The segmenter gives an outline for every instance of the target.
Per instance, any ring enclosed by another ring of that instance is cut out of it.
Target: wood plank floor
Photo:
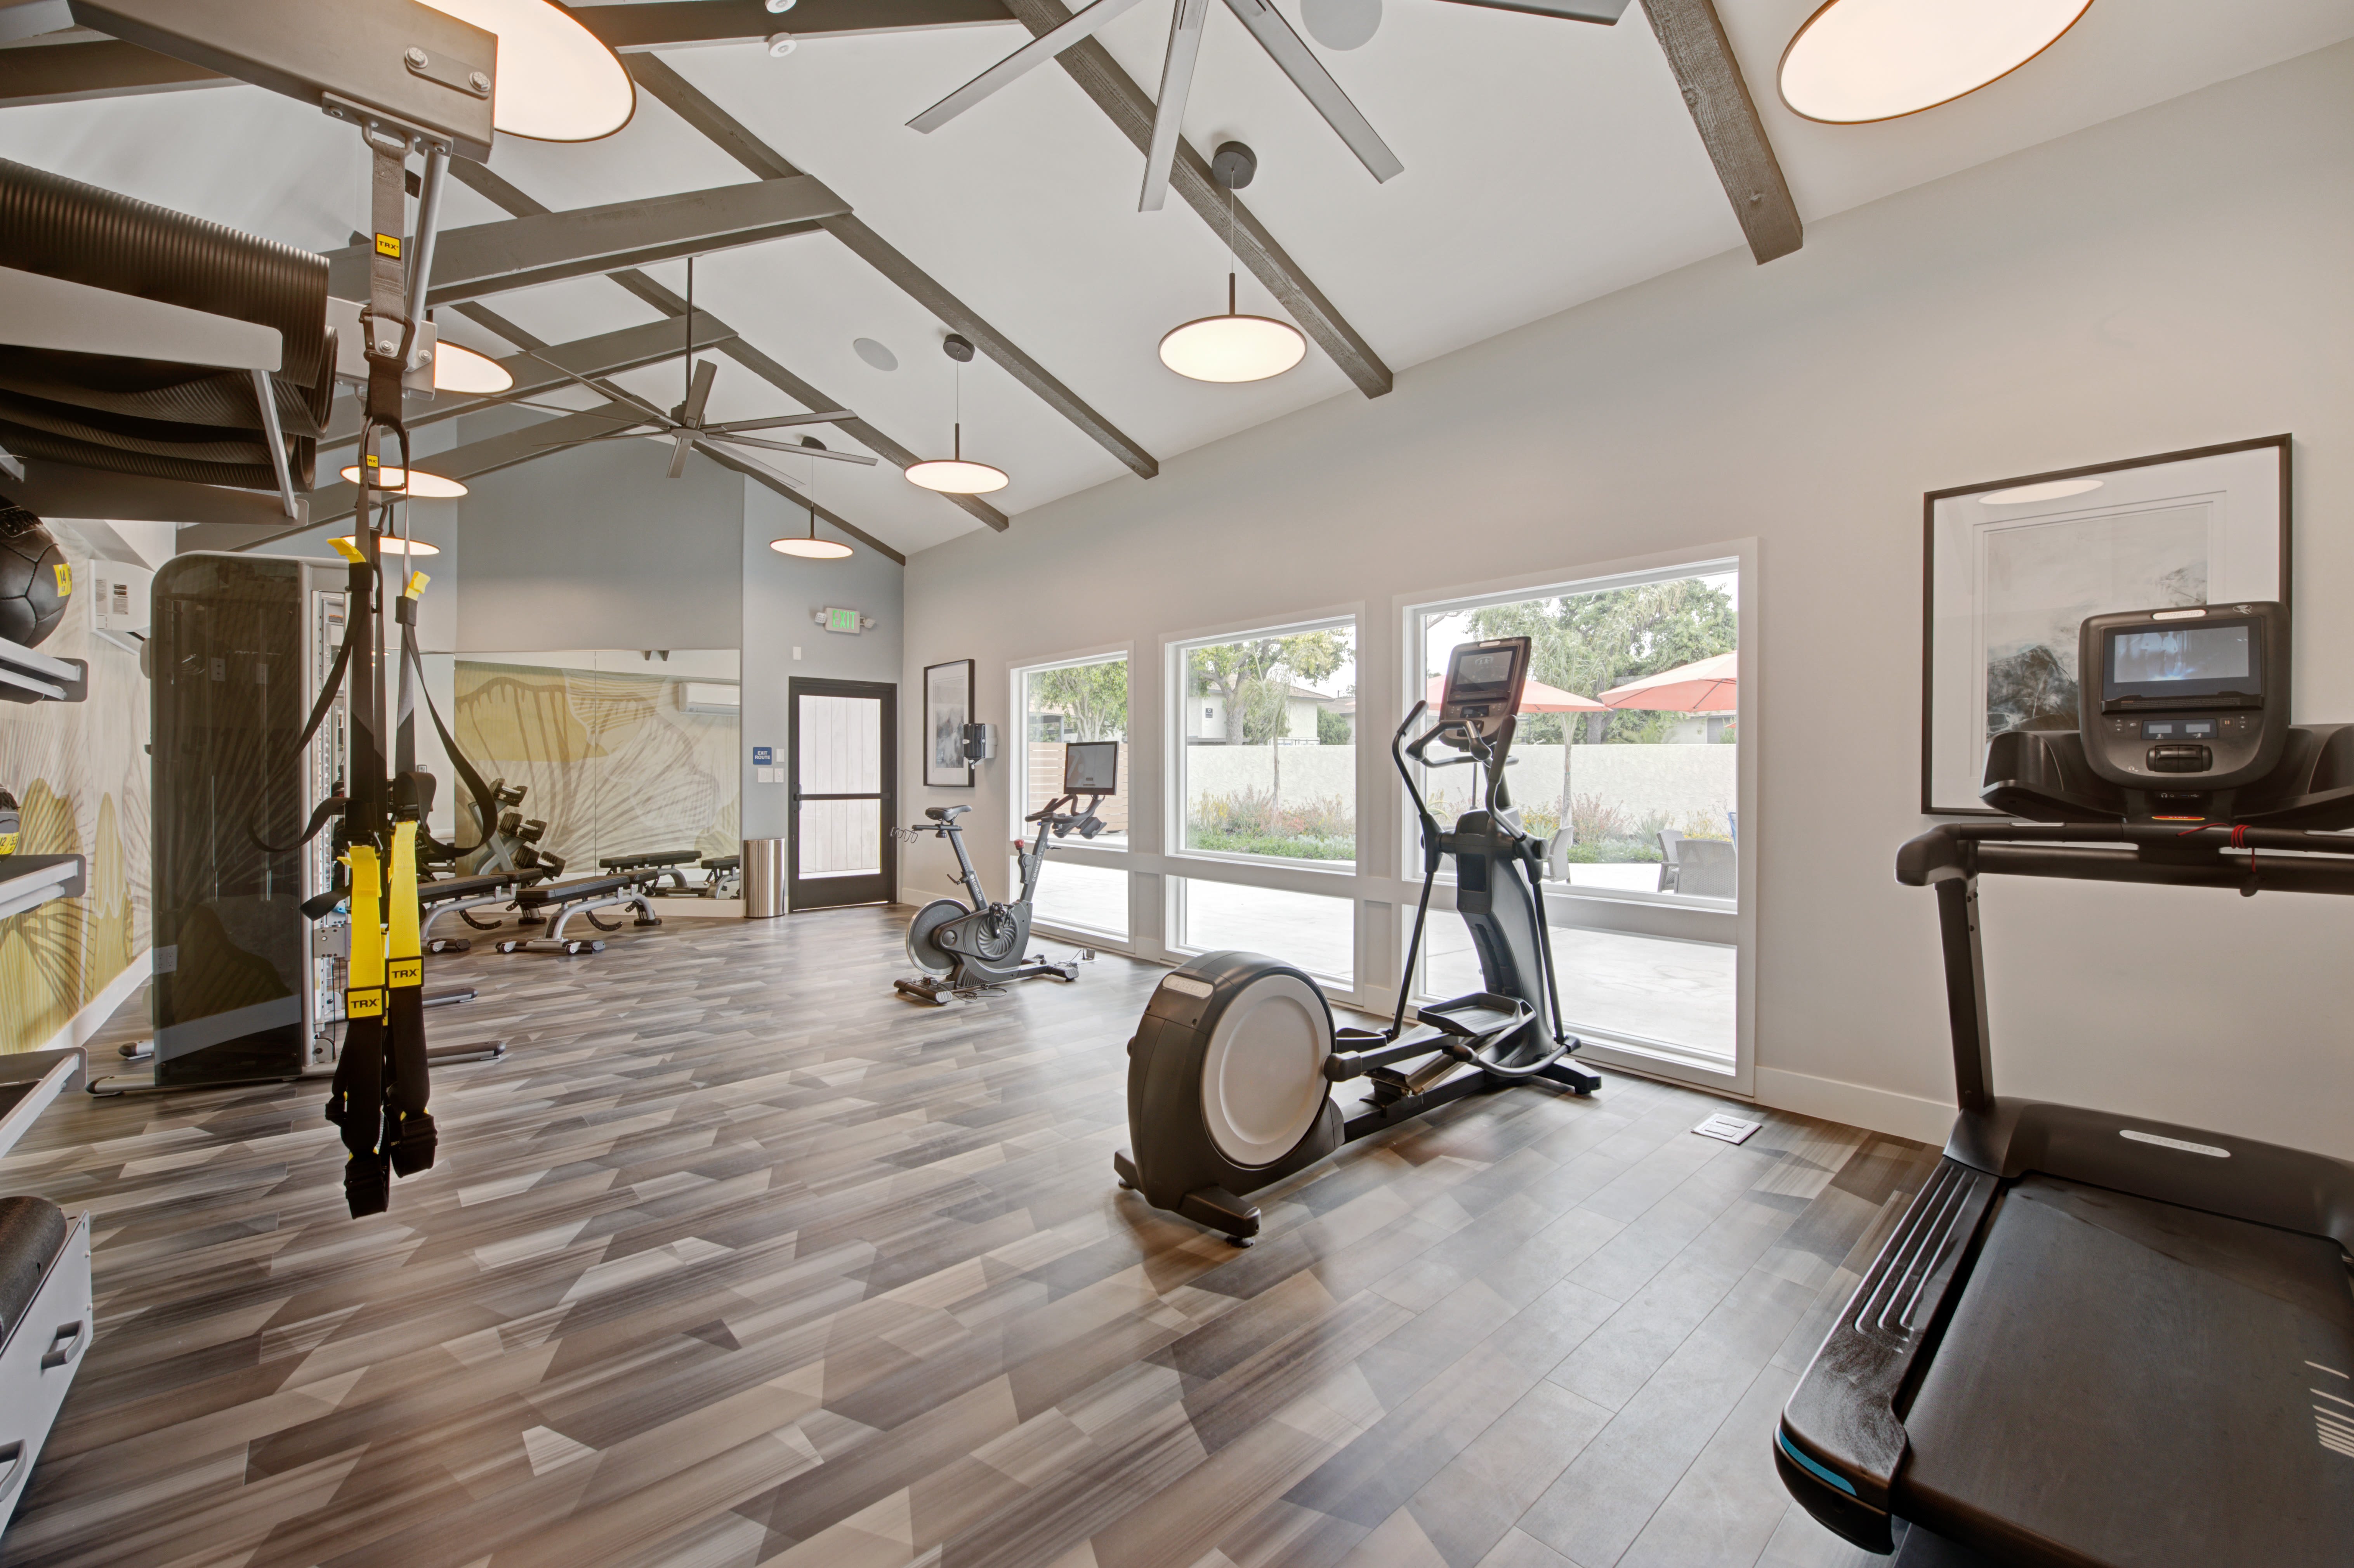
[[[321,1085],[59,1103],[0,1169],[0,1186],[93,1212],[99,1331],[4,1545],[10,1565],[751,1565],[977,1568],[1562,1568],[1865,1564],[1788,1503],[1767,1458],[1771,1424],[1826,1325],[1932,1158],[1923,1147],[1781,1115],[1741,1149],[1688,1133],[1718,1101],[1618,1074],[1585,1102],[1530,1089],[1466,1101],[1261,1194],[1266,1239],[1242,1253],[1117,1191],[1108,1158],[1125,1139],[1124,1043],[1161,969],[1105,956],[1070,987],[1045,980],[940,1012],[894,997],[906,910],[864,909],[620,933],[589,959],[477,954],[432,961],[428,984],[477,983],[482,1000],[429,1014],[436,1039],[508,1038],[507,1060],[436,1072],[440,1165],[397,1187],[389,1214],[350,1221]]]

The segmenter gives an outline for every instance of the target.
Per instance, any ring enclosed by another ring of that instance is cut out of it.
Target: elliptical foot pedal
[[[1261,1224],[1260,1210],[1223,1188],[1213,1186],[1189,1192],[1181,1200],[1176,1212],[1209,1229],[1224,1233],[1232,1244],[1237,1246],[1252,1246]]]

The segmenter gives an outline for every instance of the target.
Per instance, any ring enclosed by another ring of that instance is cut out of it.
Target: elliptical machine
[[[1347,1143],[1469,1096],[1539,1081],[1587,1096],[1601,1080],[1569,1059],[1581,1044],[1564,1032],[1540,881],[1545,842],[1525,832],[1511,804],[1504,776],[1532,655],[1527,637],[1461,644],[1452,652],[1438,718],[1410,743],[1406,738],[1428,705],[1418,701],[1394,736],[1390,750],[1419,819],[1426,870],[1394,1014],[1387,1029],[1335,1028],[1324,994],[1302,969],[1253,952],[1205,954],[1162,978],[1129,1044],[1129,1105],[1132,1149],[1114,1154],[1120,1186],[1247,1246],[1261,1227],[1260,1211],[1239,1196],[1299,1171]],[[1447,856],[1456,861],[1458,909],[1469,927],[1487,990],[1422,1006],[1411,1029],[1403,1018],[1436,874]],[[1416,785],[1407,758],[1429,767],[1477,766],[1483,782],[1477,804],[1443,831]],[[1331,1086],[1363,1077],[1371,1096],[1345,1120]],[[1463,754],[1434,760],[1425,755],[1435,743]]]
[[[926,808],[928,821],[904,831],[907,838],[928,832],[947,840],[954,850],[970,906],[954,898],[938,899],[921,908],[909,925],[906,942],[909,959],[927,973],[894,981],[900,994],[940,1007],[953,996],[969,998],[1002,982],[1044,976],[1075,982],[1080,963],[1094,957],[1086,948],[1061,963],[1038,955],[1024,956],[1029,943],[1034,894],[1049,836],[1093,838],[1106,826],[1095,813],[1102,800],[1117,792],[1118,741],[1066,743],[1063,793],[1023,821],[1037,824],[1036,841],[1020,854],[1020,896],[1010,904],[990,900],[964,845],[957,819],[971,809],[964,805]],[[1081,795],[1087,797],[1085,809],[1075,809]]]

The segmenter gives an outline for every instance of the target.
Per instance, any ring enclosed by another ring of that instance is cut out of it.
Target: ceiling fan
[[[705,422],[705,412],[718,368],[715,361],[695,361],[692,338],[694,258],[688,258],[685,325],[688,338],[684,366],[685,383],[683,401],[667,411],[621,388],[600,386],[536,354],[530,356],[604,397],[613,396],[645,411],[645,417],[577,442],[549,443],[568,445],[652,436],[668,438],[673,444],[666,477],[682,478],[689,452],[700,446],[717,456],[723,447],[753,448],[870,466],[877,465],[877,458],[859,453],[832,450],[808,438],[797,444],[758,439],[748,432],[812,424],[833,423],[856,418],[851,410],[834,409],[712,424]],[[577,416],[581,410],[562,410]]]
[[[1403,164],[1269,0],[1224,0],[1228,8],[1379,183],[1403,173]],[[1139,211],[1161,210],[1211,0],[1176,0],[1149,145]],[[1093,35],[1138,4],[1140,0],[1095,0],[907,122],[918,132],[933,132],[1020,77]],[[1629,0],[1454,0],[1463,4],[1614,26]]]

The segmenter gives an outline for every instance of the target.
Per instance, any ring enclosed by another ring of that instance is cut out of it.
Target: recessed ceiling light
[[[781,14],[791,11],[797,0],[765,0],[765,9],[771,14]]]
[[[887,346],[876,340],[867,337],[854,339],[853,350],[862,361],[871,367],[883,372],[896,371],[898,363],[895,355]]]
[[[451,343],[440,342],[436,344],[432,382],[436,391],[487,396],[505,391],[514,386],[514,376],[496,362],[477,352]]]
[[[415,557],[437,556],[440,553],[439,547],[423,540],[408,539],[405,540],[396,535],[387,535],[379,538],[379,552],[384,555],[404,555]],[[356,546],[357,541],[355,536],[347,535],[334,542]]]
[[[542,0],[423,0],[429,7],[495,34],[499,41],[493,121],[496,131],[527,139],[567,143],[597,140],[620,131],[632,116],[635,101],[633,80],[613,52],[563,8]]]
[[[1978,498],[1983,504],[2007,505],[2057,499],[2086,493],[2102,487],[2104,482],[2094,478],[2054,481],[2019,486],[1987,493]]]
[[[1805,118],[1833,123],[1861,123],[1901,117],[1943,104],[1989,84],[2028,62],[2063,35],[2089,7],[2092,0],[1829,0],[1799,28],[1784,53],[1778,75],[1781,96],[1787,106]]]
[[[376,490],[404,493],[412,499],[454,499],[469,494],[467,487],[457,480],[422,471],[405,471],[396,465],[380,466]],[[356,485],[361,482],[362,469],[355,464],[341,469],[341,477],[346,482]]]

